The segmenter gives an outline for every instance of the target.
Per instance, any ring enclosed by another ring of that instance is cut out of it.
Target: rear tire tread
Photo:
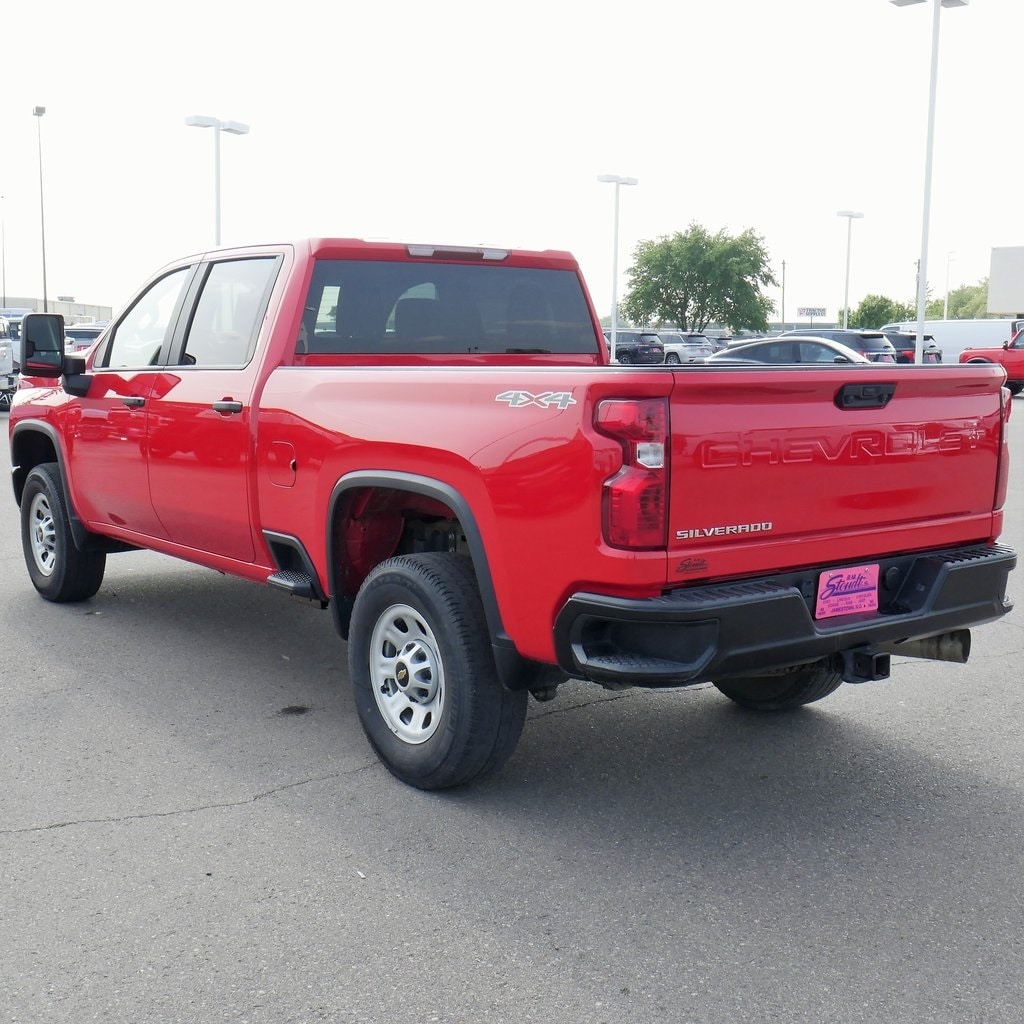
[[[820,700],[835,691],[843,682],[842,676],[826,662],[818,662],[780,671],[715,682],[716,688],[736,704],[748,710],[770,712],[789,711]]]

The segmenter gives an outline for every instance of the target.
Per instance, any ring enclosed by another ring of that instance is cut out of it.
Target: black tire
[[[441,552],[393,557],[377,566],[365,579],[354,602],[349,634],[348,662],[357,710],[367,738],[389,771],[406,784],[425,790],[449,788],[480,778],[501,766],[515,750],[526,717],[527,692],[506,690],[498,678],[472,563],[461,557]]]
[[[841,675],[832,668],[828,662],[819,662],[791,668],[713,683],[719,691],[740,706],[750,710],[775,712],[791,710],[822,699],[836,690],[843,682]]]
[[[681,365],[681,361],[679,355],[673,352],[669,353],[665,356],[665,362],[668,364]]]
[[[1007,381],[1006,386],[1012,395],[1015,396],[1024,391],[1024,381]]]
[[[101,586],[105,569],[106,554],[101,551],[82,551],[75,545],[68,517],[66,501],[57,464],[47,463],[35,467],[27,477],[20,504],[22,543],[25,560],[32,583],[40,595],[50,601],[60,603],[86,600],[94,596]]]
[[[633,363],[632,355],[628,352],[616,352],[616,362],[622,365],[629,365]]]

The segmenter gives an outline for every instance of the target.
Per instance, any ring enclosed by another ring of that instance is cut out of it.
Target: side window
[[[182,362],[189,365],[208,366],[242,366],[248,362],[255,347],[278,261],[274,256],[214,263],[209,269],[187,334]]]
[[[193,267],[184,267],[170,273],[156,282],[140,296],[114,330],[110,342],[102,359],[102,365],[110,368],[143,367],[157,364],[164,342],[173,327],[173,320],[183,291],[192,273]]]

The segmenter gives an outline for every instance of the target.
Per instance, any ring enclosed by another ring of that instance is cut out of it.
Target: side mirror
[[[1010,340],[1008,340],[1003,342],[1002,347],[1004,350],[1009,349],[1011,343]]]
[[[33,376],[47,378],[59,378],[63,372],[64,340],[64,317],[58,314],[41,313],[31,313],[24,316],[21,326],[21,373],[26,376]]]

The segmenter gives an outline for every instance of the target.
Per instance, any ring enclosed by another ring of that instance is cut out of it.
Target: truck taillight
[[[623,449],[623,466],[604,483],[602,514],[605,540],[610,546],[633,549],[666,547],[667,506],[668,498],[666,455],[668,447],[668,404],[666,398],[637,400],[603,400],[598,403],[595,416],[595,427],[602,433],[617,440]]]
[[[1008,423],[1012,409],[1012,396],[1010,390],[1004,387],[1001,391],[1001,399],[1002,421],[1000,435],[1000,443],[994,508],[998,510],[1003,508],[1007,495],[1010,464],[1010,459],[1008,437]]]

